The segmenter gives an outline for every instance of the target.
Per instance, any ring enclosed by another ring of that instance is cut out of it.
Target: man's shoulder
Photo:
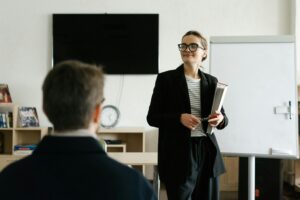
[[[19,160],[17,160],[5,167],[0,173],[0,185],[1,185],[3,181],[4,183],[13,179],[13,177],[19,177],[24,175],[24,172],[26,172],[26,170],[30,170],[31,159],[32,155],[28,156]]]
[[[130,178],[133,180],[141,178],[144,178],[142,174],[135,169],[128,166],[113,159],[107,156],[106,162],[113,168],[110,169],[114,170],[114,175],[115,173],[116,177],[120,177],[119,178],[123,177],[127,179]]]
[[[85,189],[92,187],[104,182],[106,184],[102,188],[102,192],[106,193],[112,189],[121,192],[117,195],[112,195],[112,197],[117,197],[122,194],[125,197],[131,197],[128,199],[150,199],[146,197],[156,197],[149,183],[143,175],[136,170],[116,161],[104,154],[88,155],[88,159],[83,159],[81,163],[76,163],[79,165],[70,168],[69,158],[65,164],[59,157],[58,161],[64,165],[48,165],[47,161],[49,157],[41,159],[33,155],[27,157],[15,162],[4,169],[0,174],[0,192],[5,190],[9,191],[13,188],[28,188],[27,186],[34,184],[41,181],[46,181],[42,184],[47,185],[59,184],[55,180],[51,178],[53,173],[62,180],[69,183],[66,187],[67,189],[71,186],[78,186],[78,182],[74,181],[80,178],[85,185],[87,186],[81,189]],[[37,194],[41,194],[41,191],[37,191]],[[73,177],[69,175],[73,173]],[[24,179],[26,185],[24,187]],[[71,162],[72,166],[75,163]],[[142,191],[138,193],[135,191]],[[81,172],[76,174],[75,172]],[[81,195],[80,191],[78,194]]]
[[[108,172],[110,174],[109,183],[107,186],[111,186],[113,188],[117,186],[117,185],[122,187],[118,189],[120,193],[124,193],[126,195],[133,195],[134,197],[138,197],[138,199],[156,199],[156,196],[149,182],[144,176],[141,172],[131,167],[129,167],[112,159],[108,157],[106,162],[111,166]],[[131,194],[127,193],[131,191],[139,191],[139,192]],[[132,198],[135,199],[137,198]]]

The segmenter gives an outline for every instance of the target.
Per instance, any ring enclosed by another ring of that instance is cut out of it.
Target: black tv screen
[[[53,61],[54,65],[61,61],[72,59],[78,60],[89,63],[104,66],[104,71],[108,74],[158,74],[158,42],[159,18],[158,14],[53,14]]]

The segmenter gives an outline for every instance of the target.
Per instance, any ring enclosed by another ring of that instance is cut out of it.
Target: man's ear
[[[101,104],[100,104],[96,105],[96,106],[93,113],[92,120],[93,122],[98,124],[100,121],[100,117],[102,109],[101,108]]]

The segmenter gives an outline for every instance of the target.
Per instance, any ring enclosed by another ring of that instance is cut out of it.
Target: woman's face
[[[191,51],[190,48],[186,48],[185,50],[181,51],[180,50],[182,61],[186,64],[193,65],[202,63],[202,58],[207,56],[207,50],[202,50],[204,49],[202,45],[201,44],[201,39],[196,36],[192,35],[187,35],[189,36],[185,36],[182,40],[182,44],[190,45],[193,44],[197,44],[199,48],[198,47],[195,51]],[[192,47],[191,49],[193,49]]]

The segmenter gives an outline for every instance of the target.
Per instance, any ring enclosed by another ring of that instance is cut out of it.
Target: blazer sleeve
[[[165,112],[164,106],[168,106],[163,102],[165,102],[171,97],[168,97],[166,91],[165,92],[166,84],[165,77],[160,74],[157,77],[154,88],[149,108],[147,116],[147,121],[150,126],[158,127],[158,128],[164,125],[178,123],[180,120],[180,113],[176,114],[177,113],[169,113]]]
[[[221,109],[221,113],[223,114],[224,118],[222,122],[217,126],[217,129],[224,129],[228,124],[228,119],[225,113],[225,111],[223,107]]]

